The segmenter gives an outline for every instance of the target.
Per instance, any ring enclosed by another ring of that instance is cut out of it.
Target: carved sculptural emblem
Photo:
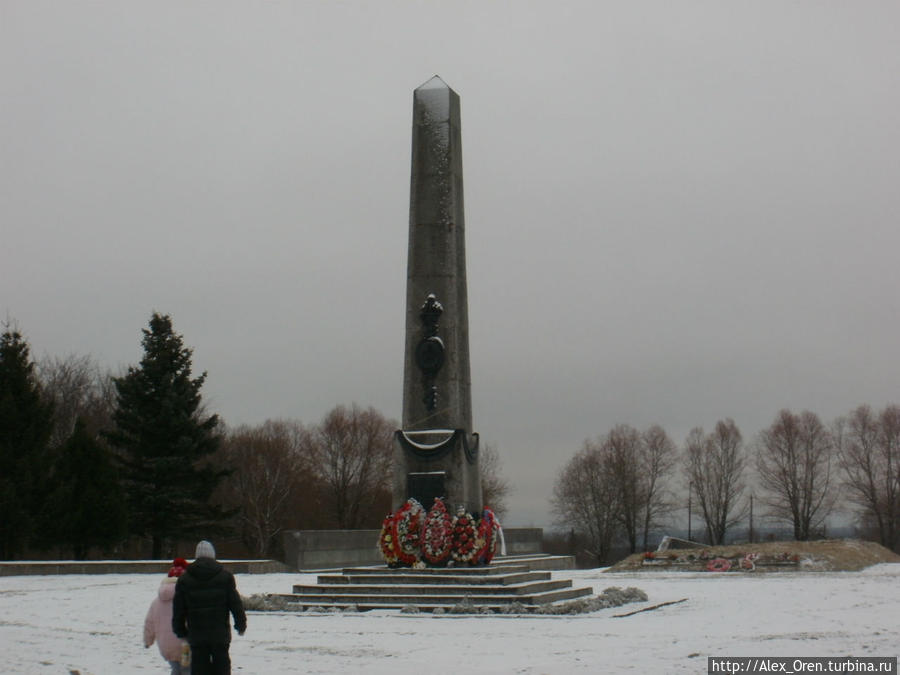
[[[420,311],[420,316],[423,326],[423,335],[415,350],[415,360],[423,375],[424,392],[423,401],[428,411],[434,410],[437,404],[437,388],[435,384],[435,379],[445,361],[445,350],[443,342],[438,335],[438,323],[443,311],[443,307],[433,294],[429,294],[426,299]]]

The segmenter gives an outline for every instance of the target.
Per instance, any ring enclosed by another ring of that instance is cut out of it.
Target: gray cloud
[[[355,401],[400,418],[412,89],[437,72],[461,95],[462,103],[475,428],[500,451],[512,485],[510,524],[549,524],[547,501],[556,472],[581,443],[617,423],[662,424],[679,442],[690,428],[731,415],[748,436],[769,423],[779,407],[808,408],[829,419],[859,404],[897,401],[898,265],[900,194],[897,7],[894,3],[560,3],[62,3],[12,0],[0,9],[0,224],[0,310],[17,319],[37,354],[89,353],[112,368],[140,359],[139,334],[153,309],[169,313],[209,376],[205,396],[230,423],[252,423],[280,415],[314,422],[335,404]]]

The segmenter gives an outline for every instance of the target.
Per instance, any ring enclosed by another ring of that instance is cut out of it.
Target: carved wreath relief
[[[435,379],[445,360],[445,350],[443,342],[438,335],[438,323],[443,311],[443,307],[433,294],[429,294],[426,299],[420,311],[420,316],[423,326],[423,335],[415,350],[415,360],[423,375],[423,385],[424,389],[423,400],[428,411],[433,411],[437,404],[437,387],[435,383]]]

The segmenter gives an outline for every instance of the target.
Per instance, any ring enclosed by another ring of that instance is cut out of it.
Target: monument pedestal
[[[485,609],[500,612],[514,603],[526,612],[541,606],[592,595],[592,588],[575,588],[570,579],[553,579],[550,570],[574,569],[574,559],[570,556],[536,555],[504,558],[487,567],[470,567],[435,569],[391,569],[383,567],[348,568],[337,574],[318,576],[316,585],[294,585],[293,593],[279,596],[288,602],[291,608],[301,610],[315,607],[363,610],[378,609],[402,609],[411,607],[430,612],[439,607],[449,610],[465,605],[473,612]]]

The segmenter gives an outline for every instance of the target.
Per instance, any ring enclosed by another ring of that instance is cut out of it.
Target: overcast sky
[[[208,370],[204,399],[232,425],[290,416],[312,424],[336,404],[371,405],[397,420],[401,413],[412,90],[437,73],[461,96],[474,427],[498,449],[513,490],[506,524],[547,526],[554,476],[583,443],[617,424],[661,424],[680,445],[689,429],[732,416],[748,439],[772,422],[779,408],[810,409],[828,421],[862,403],[900,402],[898,251],[900,240],[900,5],[896,2],[667,2],[309,2],[157,2],[0,0],[0,313],[17,322],[36,355],[88,354],[114,370],[141,359],[140,336],[153,310],[169,314],[193,351],[196,371]]]

